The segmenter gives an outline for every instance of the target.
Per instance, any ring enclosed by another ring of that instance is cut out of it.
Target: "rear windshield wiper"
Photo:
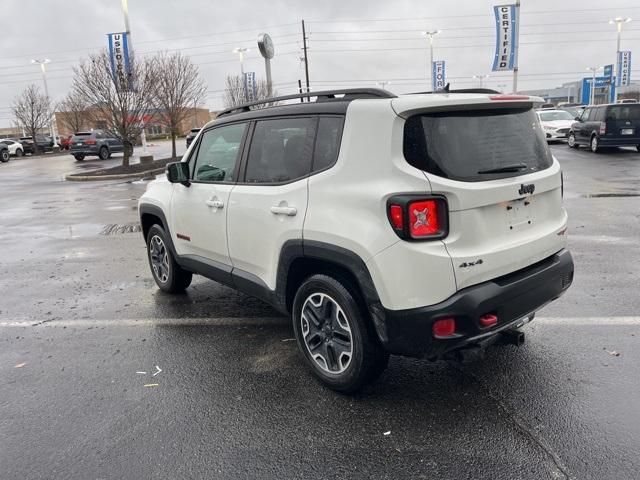
[[[507,173],[516,172],[527,168],[527,165],[522,163],[517,164],[512,164],[501,167],[496,168],[479,170],[477,173],[480,174]]]

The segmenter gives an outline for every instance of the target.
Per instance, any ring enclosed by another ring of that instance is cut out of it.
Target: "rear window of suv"
[[[522,175],[545,169],[552,165],[552,157],[535,112],[531,107],[515,108],[500,108],[438,112],[413,116],[406,121],[404,132],[404,155],[409,164],[424,171],[442,177],[460,181],[475,182]],[[511,171],[495,173],[486,172],[498,169],[507,169]]]
[[[640,120],[640,104],[621,104],[608,107],[607,112],[607,120]]]

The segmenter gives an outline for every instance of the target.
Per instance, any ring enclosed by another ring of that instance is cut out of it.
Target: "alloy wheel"
[[[313,293],[307,297],[302,307],[301,318],[301,330],[305,345],[309,353],[317,365],[324,371],[331,374],[339,374],[345,371],[351,362],[353,351],[352,335],[348,320],[342,309],[336,301],[328,295],[323,293]]]
[[[570,133],[568,137],[567,142],[569,147],[574,147],[575,145],[575,135],[572,133]]]
[[[597,137],[593,136],[591,140],[591,151],[595,153],[598,149],[598,141]]]
[[[169,253],[162,239],[158,235],[154,235],[151,239],[149,245],[149,255],[152,268],[155,276],[161,283],[165,283],[168,281],[170,269],[169,264]]]

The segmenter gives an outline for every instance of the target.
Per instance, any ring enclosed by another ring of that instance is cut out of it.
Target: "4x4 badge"
[[[518,192],[520,195],[529,194],[533,194],[535,190],[535,185],[533,184],[521,184],[521,186]]]

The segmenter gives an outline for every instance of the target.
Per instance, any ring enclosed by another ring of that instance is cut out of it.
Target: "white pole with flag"
[[[517,0],[515,6],[515,22],[514,26],[515,30],[514,39],[514,58],[513,81],[513,93],[516,94],[517,93],[518,69],[518,58],[519,36],[519,30],[520,8],[520,0]]]

